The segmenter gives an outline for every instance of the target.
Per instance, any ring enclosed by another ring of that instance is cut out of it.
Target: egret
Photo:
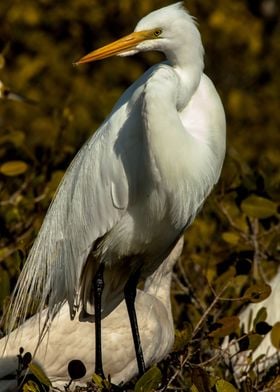
[[[271,331],[266,331],[266,332],[261,342],[254,351],[249,354],[248,350],[238,352],[239,348],[238,344],[234,347],[230,348],[229,353],[232,358],[232,363],[237,375],[241,378],[248,370],[253,368],[259,371],[267,370],[272,366],[279,361],[279,352],[271,341]],[[273,327],[276,323],[280,323],[280,309],[279,305],[280,291],[280,267],[277,273],[270,283],[271,288],[272,290],[270,295],[264,301],[257,303],[253,303],[247,306],[240,314],[240,323],[244,328],[244,332],[249,333],[253,328],[253,322],[259,310],[264,307],[267,313],[266,323]],[[226,342],[223,347],[226,348],[229,342]],[[263,355],[259,362],[255,360]]]
[[[156,363],[165,357],[171,350],[174,340],[174,330],[170,299],[170,289],[173,266],[180,256],[183,246],[183,238],[181,238],[168,257],[153,274],[145,281],[144,291],[138,289],[135,302],[145,362],[147,366]],[[87,372],[83,378],[79,381],[79,385],[91,380],[92,370],[94,363],[94,346],[88,345],[88,340],[94,339],[93,319],[88,317],[70,320],[68,307],[66,302],[55,317],[48,332],[44,337],[35,355],[35,361],[43,367],[53,386],[62,388],[69,380],[67,365],[73,359],[80,359],[85,365]],[[138,371],[128,317],[124,300],[108,316],[103,319],[102,328],[104,368],[105,373],[111,376],[112,382],[117,384],[129,381]],[[34,354],[40,335],[40,318],[37,314],[11,333],[7,346],[5,337],[0,340],[0,352],[4,354],[4,358],[0,359],[0,379],[15,373],[18,366],[17,355],[20,347]],[[0,380],[0,392],[7,392],[15,383],[15,376],[13,380]],[[47,316],[47,308],[42,312],[41,321],[44,321]]]
[[[101,319],[107,315],[125,298],[130,319],[140,375],[145,372],[145,366],[137,326],[137,320],[134,305],[136,286],[140,278],[145,279],[155,271],[169,253],[182,234],[191,223],[219,178],[225,154],[225,116],[221,101],[211,80],[203,73],[204,63],[203,59],[204,51],[199,31],[192,18],[180,2],[152,12],[139,21],[133,33],[87,55],[76,63],[80,64],[102,59],[113,55],[128,56],[139,52],[154,50],[163,52],[168,60],[150,68],[124,92],[100,127],[79,151],[66,173],[46,216],[19,278],[11,307],[10,328],[14,326],[17,319],[24,320],[33,302],[40,312],[48,302],[48,316],[51,321],[64,302],[68,302],[72,319],[77,315],[81,303],[84,312],[95,316],[96,338],[95,372],[103,376],[101,345]]]

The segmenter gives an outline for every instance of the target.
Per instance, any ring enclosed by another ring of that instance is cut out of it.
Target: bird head
[[[141,51],[147,51],[154,50],[164,52],[167,56],[183,46],[188,50],[189,45],[201,44],[200,35],[191,16],[187,12],[181,2],[162,8],[151,13],[140,20],[135,28],[134,32],[98,49],[91,52],[76,62],[76,65],[103,59],[114,55],[125,56],[133,55]]]

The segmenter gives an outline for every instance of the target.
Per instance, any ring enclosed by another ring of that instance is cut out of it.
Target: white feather
[[[95,354],[95,330],[92,318],[83,318],[71,320],[69,316],[68,305],[64,304],[59,312],[55,317],[48,332],[44,337],[38,349],[37,345],[40,338],[40,323],[46,319],[48,309],[43,310],[41,317],[37,314],[27,321],[16,330],[11,333],[8,342],[3,337],[0,341],[0,365],[0,378],[16,372],[17,366],[17,355],[21,347],[35,355],[35,361],[41,365],[55,387],[63,387],[69,380],[67,369],[68,363],[74,359],[80,359],[86,367],[88,373],[79,381],[79,385],[91,380]],[[169,256],[160,267],[145,283],[145,291],[137,290],[136,303],[136,310],[138,314],[138,322],[146,366],[156,363],[165,357],[171,349],[174,341],[174,330],[170,299],[170,288],[173,266],[182,252],[183,239],[181,239]],[[123,300],[109,315],[103,319],[102,326],[103,359],[105,375],[110,374],[113,382],[118,384],[127,381],[137,374],[138,370],[125,302]],[[7,392],[10,385],[15,385],[15,381],[0,381],[0,392]]]
[[[146,278],[160,265],[187,226],[191,223],[212,188],[219,178],[225,151],[225,120],[223,108],[212,82],[203,74],[203,48],[197,27],[180,3],[150,13],[137,24],[136,31],[160,28],[162,33],[159,39],[148,39],[138,44],[133,51],[155,50],[164,51],[168,61],[151,68],[123,94],[106,120],[75,157],[60,186],[26,262],[18,282],[12,304],[9,324],[10,330],[19,316],[23,320],[34,300],[40,311],[48,302],[50,318],[54,315],[67,300],[73,317],[81,299],[87,312],[93,314],[92,281],[100,262],[105,264],[105,288],[102,299],[104,316],[114,309],[122,300],[124,286],[130,275],[140,268],[142,277]]]

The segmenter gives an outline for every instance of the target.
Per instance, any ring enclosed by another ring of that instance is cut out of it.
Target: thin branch
[[[192,334],[192,339],[196,336],[198,332],[202,327],[202,326],[209,314],[215,306],[220,299],[220,297],[225,291],[228,287],[230,283],[229,281],[223,288],[219,294],[218,294],[210,305],[206,310],[194,329],[193,333]]]

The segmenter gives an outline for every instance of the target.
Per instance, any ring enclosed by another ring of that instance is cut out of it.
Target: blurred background
[[[66,169],[79,148],[98,127],[123,91],[150,66],[164,58],[160,53],[145,53],[127,58],[115,58],[77,67],[72,63],[88,52],[133,30],[139,19],[153,10],[169,4],[168,0],[122,0],[116,1],[78,0],[10,0],[0,2],[0,80],[12,91],[28,98],[30,102],[15,102],[7,99],[7,89],[0,99],[0,313],[7,305],[11,291],[57,187]],[[205,73],[213,80],[224,104],[227,120],[227,156],[220,182],[191,228],[186,232],[184,255],[176,270],[173,292],[173,304],[175,323],[177,330],[177,352],[182,353],[189,339],[188,333],[199,320],[213,299],[213,286],[217,291],[231,278],[236,280],[227,290],[227,296],[241,297],[250,285],[271,278],[279,265],[279,195],[280,181],[279,166],[280,160],[279,147],[280,109],[279,102],[280,80],[280,36],[279,3],[275,0],[187,0],[185,4],[190,13],[196,18],[205,48]],[[202,329],[207,336],[210,324],[215,322],[221,314],[235,315],[243,302],[220,302],[206,319]],[[190,292],[196,297],[195,301],[189,298]],[[200,361],[202,357],[195,357],[194,361]]]

